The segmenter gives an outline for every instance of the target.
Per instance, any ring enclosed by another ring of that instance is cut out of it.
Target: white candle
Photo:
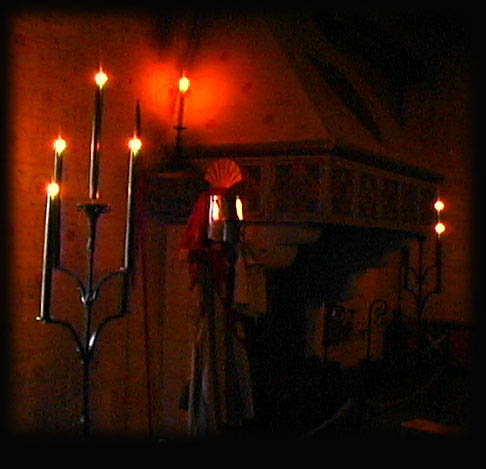
[[[95,96],[95,112],[93,122],[91,141],[90,152],[89,190],[89,195],[90,199],[97,199],[99,196],[98,192],[99,180],[99,155],[101,136],[103,101],[103,87],[107,81],[107,76],[100,67],[99,71],[95,76],[95,81],[97,85]]]
[[[133,266],[134,234],[135,211],[134,204],[134,194],[136,186],[137,170],[136,171],[137,161],[142,144],[141,140],[137,137],[140,131],[140,122],[139,106],[137,102],[135,133],[134,137],[129,141],[128,145],[130,150],[129,155],[128,183],[127,186],[127,203],[126,226],[125,239],[124,262],[124,268],[130,270]]]
[[[55,212],[53,210],[53,202],[55,203],[58,198],[59,192],[59,185],[55,182],[51,182],[47,187],[47,193],[44,238],[43,260],[41,294],[40,314],[38,319],[46,321],[50,320],[50,309],[51,293],[52,273],[53,265],[55,260],[54,257],[55,242],[54,231],[56,224]]]

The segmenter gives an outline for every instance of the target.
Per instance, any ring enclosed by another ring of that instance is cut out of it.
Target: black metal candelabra
[[[78,204],[78,209],[84,212],[88,221],[87,260],[87,277],[85,282],[69,269],[59,266],[53,268],[74,278],[80,291],[80,300],[84,308],[84,332],[81,336],[70,322],[53,318],[50,314],[47,318],[40,315],[37,319],[47,324],[59,325],[68,329],[74,338],[82,367],[82,413],[80,421],[84,436],[90,436],[89,387],[89,377],[90,367],[98,340],[103,329],[109,322],[125,316],[127,311],[126,302],[128,291],[130,273],[129,269],[123,267],[118,271],[112,272],[104,276],[98,283],[94,283],[94,267],[97,225],[100,215],[109,211],[109,206],[106,204],[90,203]],[[99,323],[95,330],[92,326],[92,319],[94,306],[103,285],[110,279],[117,276],[123,277],[122,298],[119,312],[109,316]]]
[[[437,235],[435,242],[435,259],[432,265],[424,265],[424,246],[427,241],[426,236],[420,235],[417,237],[418,249],[418,256],[416,268],[410,266],[410,251],[407,247],[402,250],[403,260],[403,289],[411,295],[414,301],[416,319],[417,323],[417,341],[418,351],[424,352],[429,347],[429,342],[426,331],[426,324],[424,320],[424,316],[427,304],[432,296],[441,293],[442,289],[442,249],[440,235]],[[433,273],[433,288],[426,289],[426,283]],[[410,277],[414,278],[414,286],[411,285]]]
[[[424,245],[427,239],[423,236],[418,236],[417,240],[418,246],[418,256],[416,268],[410,266],[410,252],[408,248],[404,248],[403,253],[404,258],[403,275],[403,286],[404,290],[412,295],[415,303],[415,311],[418,323],[422,324],[425,307],[432,295],[439,294],[442,289],[441,283],[442,269],[442,261],[441,242],[438,235],[435,241],[436,242],[435,251],[435,260],[433,264],[429,266],[424,266]],[[434,287],[428,291],[425,290],[425,284],[431,272],[435,274],[435,278]],[[415,279],[415,288],[411,287],[410,276]]]
[[[101,333],[108,323],[126,316],[128,312],[128,302],[133,268],[134,250],[134,231],[133,227],[135,218],[134,201],[136,182],[136,157],[140,148],[140,108],[137,102],[135,117],[135,136],[130,142],[126,225],[123,266],[119,270],[110,272],[95,283],[95,260],[98,223],[100,216],[110,211],[110,205],[98,202],[99,149],[100,145],[102,101],[102,84],[98,87],[95,98],[95,115],[93,122],[90,161],[89,201],[77,204],[77,208],[86,215],[88,226],[87,242],[86,246],[87,256],[86,278],[82,279],[76,274],[60,265],[60,221],[62,166],[61,151],[56,150],[53,183],[57,190],[48,194],[47,199],[40,310],[37,320],[47,324],[59,325],[69,330],[74,339],[82,367],[82,413],[80,421],[84,437],[90,436],[91,425],[89,408],[90,368]],[[84,308],[84,329],[81,334],[70,321],[53,318],[51,313],[52,277],[54,270],[64,273],[74,279],[80,292],[80,300]],[[107,282],[116,277],[122,277],[122,282],[120,304],[118,309],[114,314],[108,315],[94,327],[93,322],[93,310],[102,288]]]

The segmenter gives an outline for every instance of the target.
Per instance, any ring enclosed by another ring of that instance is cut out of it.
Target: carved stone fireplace
[[[325,341],[323,335],[326,310],[349,299],[352,282],[359,274],[378,267],[383,258],[390,252],[398,253],[401,245],[411,237],[430,232],[434,220],[433,203],[441,177],[376,155],[366,155],[333,147],[327,142],[309,145],[222,146],[215,148],[191,148],[186,151],[191,157],[184,160],[187,169],[185,176],[171,177],[166,173],[155,174],[148,182],[146,201],[152,213],[160,216],[167,229],[167,262],[164,294],[167,298],[165,315],[169,318],[184,313],[188,319],[186,326],[175,334],[174,328],[166,335],[168,354],[185,354],[189,364],[191,328],[189,322],[195,306],[187,286],[181,285],[187,267],[176,255],[188,215],[196,198],[204,190],[203,174],[210,163],[219,158],[232,158],[240,167],[245,177],[239,188],[245,215],[244,240],[252,254],[248,268],[250,300],[253,317],[248,319],[249,351],[254,373],[257,411],[272,419],[286,407],[286,399],[295,400],[298,386],[303,386],[302,392],[318,389],[311,381],[326,379],[317,363],[328,360]],[[170,380],[181,386],[186,378],[186,370],[167,371]],[[183,419],[184,415],[176,412],[174,419]],[[367,342],[361,336],[359,348]],[[352,328],[363,329],[362,325],[354,324]]]

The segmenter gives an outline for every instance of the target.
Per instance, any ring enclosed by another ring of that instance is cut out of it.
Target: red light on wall
[[[184,115],[184,121],[186,126],[190,129],[211,128],[213,136],[219,127],[217,123],[220,118],[222,123],[226,118],[222,114],[228,104],[233,103],[235,94],[234,85],[235,78],[228,75],[228,70],[219,62],[213,63],[206,62],[198,64],[194,64],[191,69],[190,90],[191,97]],[[205,127],[209,125],[213,127]]]
[[[179,71],[176,69],[175,64],[169,61],[160,63],[155,61],[143,65],[138,75],[138,79],[135,84],[136,88],[135,93],[139,96],[141,105],[149,115],[154,116],[169,123],[171,118],[177,110],[177,96],[179,96],[179,90],[175,87],[180,77]]]

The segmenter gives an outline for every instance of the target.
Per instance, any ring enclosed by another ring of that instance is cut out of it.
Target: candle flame
[[[54,142],[53,146],[57,154],[61,154],[65,149],[67,145],[65,140],[60,137],[58,137]]]
[[[184,94],[184,93],[188,91],[190,84],[190,82],[188,78],[184,76],[182,76],[179,80],[179,91]]]
[[[52,182],[47,185],[46,190],[46,191],[50,198],[57,196],[59,193],[60,189],[59,184],[56,183],[56,182]]]
[[[435,230],[438,235],[441,235],[445,230],[445,225],[441,222],[440,222],[435,225]]]
[[[134,136],[133,138],[129,140],[128,145],[130,150],[135,154],[137,154],[141,148],[142,144],[141,140]]]
[[[242,221],[244,220],[243,211],[243,206],[242,201],[239,196],[236,196],[236,210],[237,216],[240,221]]]
[[[219,221],[220,219],[220,205],[219,196],[215,195],[212,195],[210,201],[210,212],[211,220],[214,221]]]
[[[107,75],[105,74],[101,68],[100,69],[95,75],[95,83],[99,86],[100,90],[106,83],[108,79]]]
[[[435,202],[434,207],[437,212],[439,212],[443,210],[445,206],[443,202],[439,199]]]

